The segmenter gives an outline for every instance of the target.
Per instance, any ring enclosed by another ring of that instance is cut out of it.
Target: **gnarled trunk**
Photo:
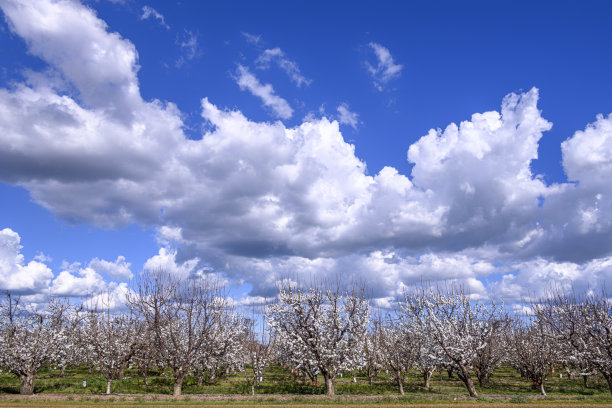
[[[184,377],[184,373],[178,373],[180,374],[175,374],[173,393],[174,396],[180,396],[182,393],[182,385]]]
[[[472,397],[476,398],[479,396],[478,395],[475,388],[474,383],[468,370],[466,366],[460,365],[457,373],[459,377],[466,387],[471,398]]]
[[[489,382],[489,374],[485,371],[479,371],[478,373],[477,371],[477,376],[480,387],[485,387]]]
[[[542,380],[539,385],[540,385],[540,389],[541,395],[545,396],[547,395],[544,388],[544,384],[543,380]]]
[[[424,383],[424,387],[426,390],[430,390],[431,388],[431,379],[433,372],[433,370],[428,369],[424,369],[423,372]]]
[[[612,394],[612,377],[611,373],[601,370],[600,371],[606,380],[610,391]]]
[[[335,394],[334,383],[334,379],[330,374],[326,373],[324,373],[325,382],[326,390],[326,395],[329,396],[334,396]]]
[[[26,374],[28,375],[24,375],[20,376],[20,394],[25,395],[32,395],[34,391],[34,374]]]
[[[400,374],[398,372],[396,375],[396,380],[398,385],[398,389],[401,396],[403,396],[405,395],[403,387],[403,381]]]
[[[116,379],[122,380],[123,379],[125,375],[125,371],[127,368],[129,364],[129,359],[123,361],[120,366],[119,369]]]
[[[111,389],[111,385],[112,381],[111,379],[107,379],[107,383],[106,392],[107,395],[110,394]]]

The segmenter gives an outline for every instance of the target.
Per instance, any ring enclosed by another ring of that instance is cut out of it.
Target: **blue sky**
[[[611,2],[263,2],[111,1],[70,2],[2,0],[0,92],[0,286],[36,297],[48,292],[86,298],[102,289],[125,293],[129,277],[146,268],[163,267],[186,276],[217,273],[231,285],[236,298],[250,301],[271,293],[279,277],[340,274],[360,277],[368,281],[379,304],[386,305],[406,286],[423,281],[454,280],[469,287],[476,296],[518,300],[556,284],[593,290],[612,278],[612,189],[607,182],[612,170],[612,65]]]

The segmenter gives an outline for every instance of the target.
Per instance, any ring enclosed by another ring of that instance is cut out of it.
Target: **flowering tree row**
[[[120,312],[112,310],[103,302],[95,307],[78,307],[66,301],[53,299],[44,311],[34,309],[8,292],[0,304],[0,366],[19,377],[21,394],[32,394],[36,373],[46,363],[61,369],[85,364],[107,379],[107,393],[111,392],[112,382],[122,378],[127,367],[137,368],[147,384],[149,370],[154,366],[172,373],[174,395],[180,395],[185,376],[194,376],[200,385],[206,377],[210,382],[225,373],[241,371],[252,394],[263,379],[266,366],[273,362],[315,383],[323,376],[327,395],[334,395],[336,377],[360,371],[372,381],[385,370],[402,395],[404,379],[410,370],[421,372],[424,389],[430,388],[434,370],[455,372],[471,396],[478,396],[475,383],[486,388],[494,371],[502,364],[510,364],[545,395],[544,381],[555,367],[564,367],[569,375],[582,375],[586,386],[588,376],[597,371],[607,380],[612,393],[612,307],[604,294],[579,297],[558,294],[532,304],[533,315],[511,316],[504,312],[503,304],[476,302],[460,289],[422,288],[405,294],[392,311],[373,311],[364,286],[320,282],[304,287],[288,280],[281,282],[276,300],[264,306],[261,313],[235,314],[222,287],[212,280],[203,278],[181,280],[163,271],[142,274],[127,300],[127,308]]]

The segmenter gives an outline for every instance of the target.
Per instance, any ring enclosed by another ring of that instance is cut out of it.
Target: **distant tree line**
[[[338,282],[317,282],[305,287],[289,280],[280,282],[276,299],[264,305],[252,306],[250,313],[236,313],[224,289],[216,281],[206,278],[180,279],[164,271],[142,273],[128,297],[126,308],[111,310],[106,302],[86,308],[61,299],[52,299],[45,310],[37,310],[12,293],[5,293],[0,304],[0,368],[19,377],[21,394],[33,394],[35,375],[46,363],[60,369],[61,376],[67,367],[86,365],[107,379],[106,393],[110,393],[112,382],[123,377],[126,369],[135,367],[148,385],[148,374],[152,366],[172,374],[174,395],[181,395],[184,378],[194,376],[198,382],[212,381],[229,373],[242,372],[252,395],[263,379],[265,368],[272,363],[280,365],[296,376],[316,383],[319,376],[323,376],[326,395],[334,395],[336,377],[360,371],[372,381],[384,371],[396,383],[400,394],[404,395],[403,384],[409,369],[421,372],[424,389],[430,389],[432,375],[437,370],[456,374],[472,397],[478,397],[475,381],[482,387],[487,386],[494,371],[502,364],[510,364],[545,395],[545,380],[555,367],[562,367],[570,378],[581,374],[587,386],[588,376],[598,372],[605,378],[612,393],[612,308],[605,292],[580,296],[558,292],[530,304],[530,315],[508,314],[501,303],[475,301],[461,288],[422,287],[406,293],[392,311],[373,310],[364,285],[343,285]]]

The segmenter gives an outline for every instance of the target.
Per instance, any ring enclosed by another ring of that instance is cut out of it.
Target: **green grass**
[[[263,382],[255,391],[260,396],[259,403],[274,404],[286,403],[299,404],[336,403],[349,404],[354,400],[356,404],[374,400],[378,403],[455,403],[466,398],[467,393],[463,384],[456,376],[450,379],[445,371],[441,376],[436,372],[432,378],[432,389],[428,391],[422,387],[422,379],[418,372],[410,372],[404,384],[405,397],[398,398],[397,385],[384,373],[370,386],[368,377],[360,373],[349,373],[337,378],[335,387],[338,398],[333,400],[315,397],[324,394],[323,378],[318,378],[318,387],[295,376],[278,366],[271,366],[265,373]],[[151,404],[164,402],[172,392],[172,378],[169,372],[151,371],[148,386],[135,370],[127,370],[124,379],[113,382],[111,389],[112,395],[111,400],[100,395],[106,392],[106,380],[98,373],[89,373],[85,366],[67,370],[64,377],[60,377],[60,371],[44,369],[39,372],[35,381],[35,394],[63,394],[63,404],[78,403],[96,404],[112,402],[124,404],[140,403]],[[481,398],[472,401],[481,405],[537,403],[549,403],[553,401],[573,401],[577,403],[592,403],[612,404],[612,397],[603,378],[598,377],[589,379],[589,387],[585,389],[582,379],[571,380],[560,378],[558,373],[549,375],[544,384],[549,397],[539,398],[539,389],[534,389],[528,380],[521,378],[510,366],[503,366],[496,371],[487,387],[476,387]],[[237,397],[251,393],[242,373],[237,373],[212,383],[197,384],[195,377],[187,377],[184,382],[182,399],[173,403],[201,403],[205,394],[226,394],[221,400],[207,403],[231,404],[234,395],[242,405],[244,400]],[[14,375],[2,373],[0,377],[0,400],[7,401],[10,396],[19,397],[19,381]],[[84,380],[88,383],[86,388],[81,387]],[[358,381],[353,383],[353,375]],[[125,395],[132,396],[126,400]]]

